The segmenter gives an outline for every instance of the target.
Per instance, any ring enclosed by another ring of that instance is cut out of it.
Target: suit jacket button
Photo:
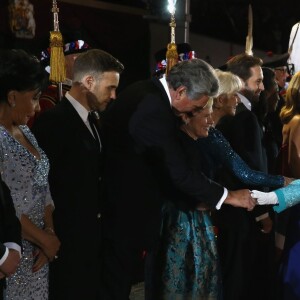
[[[97,219],[100,219],[101,217],[101,213],[98,213],[97,215]]]

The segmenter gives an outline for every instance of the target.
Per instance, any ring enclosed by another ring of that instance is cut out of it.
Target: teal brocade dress
[[[191,205],[189,207],[180,202],[173,201],[166,204],[163,211],[163,221],[161,235],[161,240],[159,256],[161,269],[159,274],[161,283],[160,288],[160,295],[159,299],[170,300],[218,300],[222,299],[222,288],[219,257],[217,252],[216,239],[210,216],[210,211],[201,211],[197,210]],[[192,169],[202,171],[210,178],[214,178],[214,173],[219,166],[224,166],[231,170],[233,174],[246,184],[253,185],[264,185],[272,187],[278,187],[283,186],[284,182],[283,176],[268,175],[258,171],[251,170],[241,158],[234,152],[229,144],[220,131],[212,127],[208,137],[195,141],[188,137],[185,133],[181,132],[180,137],[188,158],[188,162]],[[187,196],[177,191],[176,191],[173,199]],[[185,203],[192,203],[187,197]]]
[[[214,230],[210,218],[208,211],[191,210],[187,211],[178,210],[172,203],[168,203],[166,207],[166,212],[163,222],[162,241],[162,251],[165,257],[164,267],[162,271],[163,291],[161,299],[171,300],[218,299],[222,299],[221,294],[221,278]]]

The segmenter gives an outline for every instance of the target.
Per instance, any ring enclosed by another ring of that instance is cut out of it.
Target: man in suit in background
[[[3,299],[3,289],[5,282],[5,277],[11,275],[15,272],[20,261],[21,255],[21,228],[20,223],[18,219],[15,214],[15,210],[9,189],[0,177],[0,299]]]
[[[285,104],[285,96],[287,85],[287,80],[290,75],[291,70],[288,67],[287,60],[290,54],[286,53],[281,55],[275,56],[269,61],[264,61],[263,67],[271,68],[275,74],[275,79],[278,85],[278,91],[279,99],[276,106],[275,110],[269,111],[264,120],[265,124],[268,124],[266,132],[267,141],[269,144],[267,150],[268,157],[269,161],[269,172],[273,174],[277,174],[280,169],[277,162],[277,158],[282,144],[282,129],[283,125],[280,118],[280,114],[281,110]]]
[[[262,258],[270,247],[274,250],[273,237],[270,233],[272,229],[272,221],[270,217],[271,209],[268,207],[255,207],[254,211],[249,213],[239,208],[227,207],[218,212],[217,217],[219,229],[218,244],[223,275],[224,293],[224,299],[228,300],[253,299],[267,299],[268,295],[263,294],[268,290],[270,282],[270,269],[267,263],[271,257],[271,250],[268,257]],[[262,67],[261,69],[262,61],[260,58],[248,55],[243,53],[234,57],[227,62],[227,71],[231,71],[242,79],[245,85],[238,95],[241,101],[237,108],[236,115],[232,117],[224,117],[220,122],[218,126],[233,148],[249,166],[250,168],[267,173],[267,161],[266,152],[263,143],[263,131],[255,114],[251,111],[252,105],[258,102],[260,93],[264,90]],[[244,184],[240,182],[225,169],[219,181],[232,190],[246,188]]]
[[[191,196],[191,204],[195,206],[200,203],[212,207],[220,208],[223,202],[236,206],[252,209],[254,204],[247,190],[232,192],[211,181],[202,174],[201,170],[193,171],[188,167],[186,158],[177,136],[178,131],[176,114],[187,113],[202,109],[206,104],[209,98],[218,92],[218,81],[211,66],[201,60],[196,59],[188,61],[184,61],[174,66],[166,78],[148,80],[135,83],[122,92],[118,98],[106,112],[103,125],[106,136],[106,174],[108,193],[104,208],[104,230],[105,238],[104,251],[105,261],[104,272],[106,276],[105,283],[109,293],[105,299],[127,300],[132,282],[132,275],[135,271],[139,256],[144,250],[149,256],[159,240],[159,232],[161,221],[162,205],[167,194],[167,189],[171,186],[170,181],[180,190]],[[151,272],[151,263],[147,270]]]
[[[74,63],[74,76],[72,86],[63,99],[52,109],[45,112],[36,120],[33,129],[40,146],[45,150],[50,162],[49,180],[51,193],[55,204],[55,211],[53,216],[56,233],[61,242],[61,247],[57,258],[50,267],[50,299],[55,300],[77,300],[88,299],[92,300],[101,299],[101,265],[102,229],[101,220],[103,196],[102,163],[103,148],[102,141],[97,125],[93,120],[92,111],[103,112],[111,100],[115,98],[120,74],[123,70],[123,65],[111,55],[99,49],[93,49],[79,55]]]

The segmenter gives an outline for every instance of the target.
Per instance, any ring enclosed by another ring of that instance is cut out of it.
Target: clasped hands
[[[232,191],[228,191],[228,195],[224,202],[226,204],[233,205],[231,206],[245,208],[249,211],[252,211],[257,203],[255,199],[251,196],[251,194],[250,190],[246,189],[242,189],[240,190]]]
[[[228,191],[228,195],[224,202],[226,204],[233,205],[231,206],[245,208],[249,211],[253,210],[256,204],[261,205],[273,205],[278,204],[278,200],[277,195],[273,192],[269,192],[267,193],[256,190],[251,191],[247,189],[241,189],[243,190],[232,191]],[[291,183],[294,179],[292,178],[284,177],[284,184],[285,186]],[[197,210],[207,210],[207,208],[203,203],[197,206]]]
[[[53,229],[49,231],[47,227],[45,230],[43,242],[40,247],[36,249],[36,250],[33,254],[35,258],[35,262],[33,266],[33,272],[35,272],[41,269],[44,265],[50,261],[50,262],[57,258],[57,254],[59,250],[60,246],[60,242],[54,232]]]
[[[255,206],[257,203],[255,199],[251,196],[251,194],[250,190],[246,189],[241,189],[243,190],[232,191],[228,191],[228,194],[224,202],[224,204],[228,204],[237,207],[245,208],[249,211],[253,210]],[[206,204],[198,204],[197,206],[197,210],[203,211],[209,209]]]
[[[250,190],[240,190],[236,191],[229,191],[229,196],[228,194],[229,201],[225,201],[225,203],[230,204],[234,206],[247,208],[250,211],[254,208],[256,204],[261,205],[273,205],[278,204],[278,200],[277,195],[273,192],[269,192],[267,193],[256,190],[248,191]],[[284,177],[284,184],[285,186],[291,183],[294,179],[292,178]],[[240,197],[240,201],[234,201],[239,199]],[[233,196],[233,200],[231,199],[232,197]]]
[[[274,205],[278,204],[278,198],[275,192],[262,192],[257,190],[253,190],[251,191],[251,195],[257,202],[257,204],[262,205]],[[284,177],[284,186],[286,186],[292,182],[294,180],[295,180],[294,178]]]
[[[256,190],[239,190],[237,191],[230,191],[231,197],[233,193],[233,200],[230,202],[225,201],[224,203],[230,204],[236,207],[242,207],[247,208],[248,211],[252,211],[256,204],[261,205],[274,205],[278,203],[278,199],[275,193],[273,192],[269,192],[267,193]]]

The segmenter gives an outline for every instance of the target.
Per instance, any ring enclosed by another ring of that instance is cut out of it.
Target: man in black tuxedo
[[[15,210],[9,189],[0,177],[0,299],[3,299],[3,287],[5,283],[5,277],[11,275],[15,272],[20,261],[21,255],[21,228],[20,223],[18,219],[15,214]]]
[[[254,204],[247,190],[231,192],[216,183],[211,181],[202,174],[201,170],[193,171],[188,167],[187,159],[177,137],[178,128],[176,115],[202,109],[207,102],[209,97],[215,95],[218,90],[218,81],[211,66],[201,60],[196,59],[182,62],[173,67],[166,78],[148,80],[135,83],[122,92],[105,114],[103,127],[106,137],[106,175],[108,196],[104,206],[104,233],[106,238],[104,248],[106,261],[104,267],[106,278],[106,287],[109,292],[105,299],[116,299],[121,300],[128,299],[132,278],[140,255],[146,251],[148,255],[154,249],[159,238],[162,205],[168,194],[168,188],[175,187],[190,196],[191,205],[204,204],[211,208],[215,207],[219,208],[223,202],[236,206],[252,209]],[[146,261],[149,273],[152,266]]]
[[[218,244],[223,275],[224,299],[229,300],[252,299],[268,299],[269,286],[272,251],[274,250],[274,240],[271,234],[272,222],[270,215],[273,210],[269,207],[257,207],[250,213],[239,208],[227,207],[218,212],[217,217],[219,229]],[[240,102],[234,117],[223,117],[218,126],[233,148],[252,169],[267,173],[267,159],[263,141],[263,131],[256,116],[251,110],[252,106],[259,101],[259,95],[264,89],[263,81],[262,62],[260,58],[241,53],[227,62],[227,69],[241,78],[245,85],[239,94]],[[247,187],[224,169],[220,181],[229,188],[234,190]]]
[[[62,100],[52,109],[41,114],[33,126],[33,131],[40,145],[49,157],[50,165],[49,181],[51,193],[55,204],[55,210],[53,216],[56,233],[62,243],[57,259],[50,265],[50,300],[78,300],[87,299],[92,300],[101,299],[100,265],[101,255],[103,186],[102,171],[103,142],[97,123],[92,120],[92,110],[98,118],[98,111],[103,111],[111,100],[115,98],[120,74],[123,70],[123,65],[111,55],[98,49],[93,49],[79,55],[74,64],[74,77],[72,87]]]

